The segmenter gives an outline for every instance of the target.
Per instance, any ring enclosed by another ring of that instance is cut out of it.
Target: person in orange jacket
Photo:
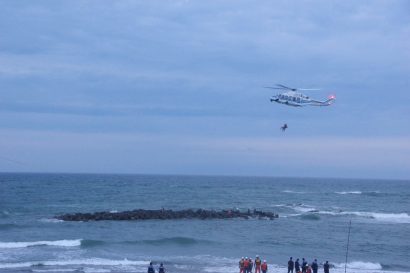
[[[244,272],[247,273],[248,273],[249,264],[249,260],[248,257],[245,257],[244,264]]]
[[[255,273],[261,272],[261,266],[262,262],[259,256],[260,255],[256,255],[255,262],[254,261],[255,265]]]
[[[267,273],[268,269],[268,266],[265,259],[261,265],[261,267],[262,273]]]

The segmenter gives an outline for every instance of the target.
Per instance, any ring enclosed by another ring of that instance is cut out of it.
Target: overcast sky
[[[0,171],[124,173],[296,176],[382,178],[410,178],[410,1],[383,1],[237,1],[11,1],[1,0],[0,5]],[[337,96],[337,102],[330,107],[294,108],[268,102],[275,92],[262,87],[280,83],[296,87],[318,87],[323,90],[307,93],[312,97],[324,100],[330,93]],[[284,133],[278,129],[285,121],[290,128]]]

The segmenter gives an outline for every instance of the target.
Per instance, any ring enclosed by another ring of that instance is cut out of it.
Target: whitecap
[[[81,239],[76,239],[74,240],[66,240],[48,241],[44,241],[24,242],[0,242],[0,248],[21,248],[39,246],[45,246],[43,245],[50,246],[67,247],[71,247],[80,246],[81,244]]]
[[[298,205],[292,206],[293,209],[299,212],[305,213],[314,212],[320,212],[315,207],[302,204],[300,205]]]
[[[334,193],[344,195],[349,194],[355,194],[359,195],[363,193],[360,191],[343,191],[341,192],[336,192]]]
[[[342,214],[350,214],[362,217],[374,219],[382,222],[401,223],[410,223],[410,215],[407,213],[390,213],[370,212],[345,212]]]
[[[349,211],[334,211],[318,210],[301,207],[296,207],[295,210],[304,213],[316,213],[324,215],[341,216],[351,215],[354,216],[370,219],[381,222],[391,223],[404,224],[410,224],[410,215],[407,213],[393,213],[371,212]]]
[[[286,190],[281,191],[284,193],[299,194],[305,194],[309,192],[298,191]]]
[[[269,206],[273,207],[286,207],[289,205],[283,204],[273,204]]]
[[[50,223],[60,223],[64,222],[63,220],[52,218],[44,218],[40,219],[41,222]]]
[[[279,218],[283,218],[294,217],[300,216],[303,214],[297,213],[295,214],[281,214],[280,213]]]

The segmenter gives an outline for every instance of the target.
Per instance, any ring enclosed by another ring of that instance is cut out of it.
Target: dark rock
[[[247,219],[251,218],[264,219],[268,219],[272,220],[278,217],[278,215],[272,212],[257,211],[255,208],[252,212],[249,208],[246,212],[242,212],[236,209],[232,210],[223,210],[219,211],[199,209],[196,210],[190,209],[176,211],[170,210],[166,210],[162,208],[161,210],[147,210],[139,209],[130,211],[116,212],[105,212],[85,213],[65,214],[54,217],[57,219],[67,221],[94,221],[113,220],[117,221],[138,220],[143,220],[156,219],[160,220],[181,219],[200,219],[204,220],[209,219],[225,219],[240,218]]]

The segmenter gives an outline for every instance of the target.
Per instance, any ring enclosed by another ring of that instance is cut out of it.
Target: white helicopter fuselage
[[[324,101],[315,100],[301,93],[294,91],[286,91],[288,92],[278,94],[274,96],[269,100],[272,102],[276,102],[278,103],[296,107],[309,106],[328,106],[332,104],[334,102],[335,98],[334,96],[330,96],[328,100]]]

